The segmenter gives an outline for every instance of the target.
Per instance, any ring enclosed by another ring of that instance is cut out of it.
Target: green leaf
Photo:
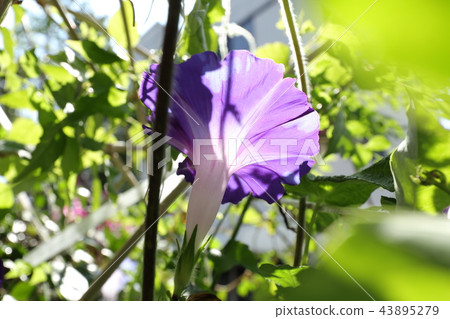
[[[353,34],[361,43],[360,51],[363,57],[371,62],[383,61],[382,63],[395,64],[398,68],[403,68],[419,75],[424,84],[435,82],[440,88],[449,83],[450,65],[447,60],[450,53],[450,45],[448,41],[442,41],[442,37],[450,33],[450,24],[447,16],[450,9],[450,2],[446,0],[435,0],[432,5],[424,5],[420,0],[371,1],[351,0],[347,1],[335,0],[318,0],[319,5],[323,8],[325,20],[338,23],[343,26],[343,31],[359,17],[363,15],[362,19],[352,26],[351,30],[339,42],[346,40]],[[332,37],[333,42],[344,33],[340,31]],[[418,43],[426,44],[418,47]],[[380,25],[380,21],[386,22]]]
[[[38,60],[35,54],[34,50],[30,50],[32,51],[27,51],[19,58],[20,65],[25,72],[28,77],[31,78],[36,78],[40,75],[40,71],[38,67]]]
[[[44,264],[43,266],[37,267],[33,269],[33,273],[29,282],[30,285],[35,286],[43,282],[47,281],[47,275],[44,268],[46,265]]]
[[[400,214],[392,216],[379,216],[373,220],[359,221],[345,220],[345,231],[341,228],[332,228],[325,236],[333,239],[325,248],[328,253],[322,253],[315,269],[307,269],[299,273],[300,286],[293,288],[279,288],[277,294],[285,300],[372,300],[366,292],[376,300],[448,300],[450,296],[448,288],[450,284],[450,249],[448,243],[450,239],[450,223],[447,219],[415,214]]]
[[[109,21],[107,29],[109,35],[113,37],[122,48],[128,48],[127,37],[125,31],[125,26],[120,8],[112,17]],[[133,47],[137,45],[139,41],[139,35],[136,26],[133,26],[134,15],[133,8],[131,1],[121,1],[124,6],[126,19],[130,37],[130,42]]]
[[[14,194],[11,188],[8,184],[0,183],[0,209],[7,209],[11,208],[14,204]]]
[[[308,174],[302,178],[300,185],[296,186],[292,186],[286,185],[286,190],[297,195],[305,196],[307,195],[314,196],[316,199],[332,205],[342,206],[357,205],[363,204],[377,187],[382,187],[389,191],[394,191],[394,187],[393,180],[389,165],[389,157],[387,157],[360,172],[347,176],[315,176]]]
[[[99,94],[107,92],[111,89],[110,88],[114,86],[114,82],[106,73],[102,72],[96,72],[89,80],[91,83],[95,93],[98,95]]]
[[[328,144],[327,150],[325,156],[325,157],[330,154],[338,152],[338,148],[339,142],[344,134],[346,129],[345,125],[346,123],[345,114],[343,110],[341,109],[338,113],[336,117],[333,129],[333,134]]]
[[[351,157],[351,159],[357,169],[361,168],[369,164],[373,156],[373,152],[369,150],[364,146],[366,145],[356,144],[354,148],[354,152]]]
[[[18,282],[14,287],[10,293],[11,296],[20,301],[28,301],[30,296],[34,291],[36,286],[32,286],[30,283],[26,282]]]
[[[178,51],[181,56],[187,54],[191,55],[209,50],[215,52],[218,48],[218,37],[215,31],[213,30],[212,25],[220,20],[221,16],[225,13],[220,0],[197,0],[193,9],[190,14],[186,18],[185,27],[181,37],[181,44]]]
[[[174,286],[174,295],[178,298],[180,297],[182,292],[189,283],[192,275],[192,273],[199,256],[199,252],[203,251],[200,249],[198,253],[195,249],[195,245],[197,230],[197,225],[193,231],[189,241],[187,241],[186,233],[185,233],[182,246],[179,250],[179,255],[175,271]]]
[[[53,79],[62,84],[73,83],[76,79],[74,76],[69,73],[66,69],[61,66],[54,65],[41,63],[40,66],[41,69],[48,77]]]
[[[18,259],[14,261],[14,267],[7,272],[5,276],[6,279],[11,279],[18,278],[23,275],[28,276],[30,275],[32,271],[32,267],[28,263],[21,259]]]
[[[21,150],[25,149],[25,145],[12,141],[2,140],[0,142],[0,155],[5,155],[11,153],[16,153],[20,150]]]
[[[0,104],[2,104],[12,108],[23,108],[34,109],[33,105],[30,100],[31,98],[32,92],[32,88],[27,88],[29,89],[25,89],[12,92],[4,94],[0,97]]]
[[[232,241],[226,245],[222,251],[222,255],[220,256],[211,255],[210,258],[213,262],[217,278],[221,274],[229,270],[233,267],[237,265],[241,265],[250,270],[258,274],[259,270],[257,264],[257,260],[253,253],[249,249],[247,245],[241,243],[236,241]]]
[[[18,5],[13,5],[12,8],[14,12],[15,16],[15,23],[17,24],[21,23],[23,17],[25,13],[25,9],[22,6]]]
[[[102,64],[110,64],[115,62],[119,62],[123,61],[122,59],[115,54],[99,47],[95,42],[85,40],[83,41],[82,42],[82,46],[90,60],[95,63]]]
[[[296,287],[300,285],[299,279],[297,275],[303,270],[308,268],[304,267],[292,267],[288,265],[273,265],[268,263],[260,265],[259,269],[259,273],[264,277],[274,282],[278,285],[282,287]]]
[[[348,177],[350,179],[355,179],[368,182],[368,183],[372,183],[392,192],[395,190],[394,185],[393,177],[390,171],[390,166],[389,162],[390,160],[390,156],[388,156],[383,159],[379,161],[367,168],[363,170]]]
[[[98,176],[98,173],[97,166],[94,164],[92,168],[92,210],[96,210],[100,207],[101,203],[102,193],[102,184]]]
[[[64,151],[62,157],[61,165],[65,179],[66,178],[67,180],[71,173],[78,173],[81,165],[80,146],[77,140],[73,138],[67,138]]]
[[[276,295],[280,300],[291,301],[296,301],[300,300],[305,301],[351,301],[372,300],[349,278],[342,278],[342,276],[337,276],[321,269],[308,268],[301,271],[298,275],[298,280],[300,281],[301,285],[297,287],[278,287]]]
[[[121,118],[125,116],[129,113],[127,106],[123,105],[115,107],[109,103],[109,93],[105,92],[97,96],[85,96],[77,100],[75,111],[72,115],[84,117],[98,113],[102,114],[109,117],[117,117]]]
[[[77,41],[73,40],[66,40],[67,44],[73,49],[82,55],[86,60],[91,61],[95,63],[102,64],[110,64],[115,62],[119,62],[124,61],[115,54],[111,52],[99,47],[96,43],[88,40]]]
[[[85,137],[81,139],[81,145],[82,147],[90,150],[97,151],[102,150],[104,146],[104,144],[103,142],[99,142],[91,138]]]
[[[365,144],[363,145],[365,149],[375,152],[385,151],[386,150],[391,146],[391,144],[387,138],[381,135],[375,135]]]
[[[44,131],[44,134],[40,142],[32,154],[32,157],[28,165],[14,178],[13,182],[15,183],[20,181],[31,173],[38,169],[41,169],[41,174],[49,170],[62,153],[65,148],[66,137],[58,127],[53,127]]]
[[[3,37],[3,46],[6,52],[8,52],[9,55],[12,60],[14,57],[14,52],[13,50],[14,46],[14,42],[12,38],[11,34],[9,30],[3,27],[0,27],[0,32],[2,33]]]
[[[38,144],[42,135],[43,131],[42,127],[37,123],[30,119],[26,118],[17,118],[13,123],[12,129],[7,133],[6,138],[7,140],[16,142],[21,144],[30,145],[34,145]]]
[[[426,170],[439,170],[446,177],[448,189],[450,186],[450,149],[449,145],[450,137],[450,131],[443,128],[438,121],[438,113],[434,108],[434,102],[424,98],[419,98],[416,94],[408,111],[408,118],[409,122],[407,136],[392,155],[391,166],[395,181],[395,190],[398,205],[432,213],[441,213],[444,208],[450,205],[450,195],[441,189],[433,185],[420,185],[413,181],[411,177],[415,176],[419,165]]]
[[[450,239],[450,227],[448,220],[420,215],[398,215],[372,222],[355,225],[348,238],[331,253],[335,259],[340,261],[342,267],[352,274],[357,281],[371,293],[379,296],[373,296],[378,300],[448,300],[450,293],[448,289],[450,282],[450,249],[447,243]],[[332,261],[327,260],[324,269],[341,278],[346,276],[342,271],[338,271]]]
[[[255,55],[260,58],[268,58],[273,60],[274,62],[279,63],[284,65],[287,70],[289,67],[290,55],[290,51],[289,46],[281,42],[274,42],[272,43],[268,43],[261,46],[256,49]]]
[[[53,78],[49,78],[46,83],[47,83],[53,97],[58,105],[63,109],[67,103],[73,104],[75,97],[75,92],[77,88],[78,82],[65,84],[63,85],[59,82]]]

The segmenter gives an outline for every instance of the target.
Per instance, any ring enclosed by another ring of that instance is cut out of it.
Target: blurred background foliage
[[[311,103],[321,116],[321,154],[324,160],[296,186],[288,186],[281,202],[270,206],[258,200],[251,200],[248,210],[242,204],[222,206],[214,226],[211,240],[197,267],[194,280],[187,293],[209,292],[224,300],[446,300],[450,297],[449,222],[443,212],[450,204],[450,111],[448,91],[449,44],[444,38],[449,32],[448,1],[340,1],[320,1],[323,23],[315,25],[298,5],[298,31],[303,37],[311,88]],[[9,270],[0,289],[0,298],[23,300],[78,300],[92,286],[85,298],[99,300],[139,300],[141,295],[142,242],[134,243],[142,231],[145,209],[146,173],[140,169],[146,151],[137,149],[131,158],[126,157],[127,141],[132,139],[135,146],[142,142],[142,124],[146,123],[147,111],[136,95],[141,73],[152,63],[157,63],[161,52],[141,48],[130,1],[119,1],[122,7],[108,20],[95,18],[96,14],[66,1],[35,1],[36,12],[15,4],[10,10],[15,19],[11,26],[0,28],[0,244],[0,258]],[[181,26],[176,60],[181,62],[196,53],[211,50],[222,55],[228,51],[227,41],[240,34],[251,43],[251,34],[227,23],[228,1],[197,0]],[[174,161],[167,169],[162,200],[169,213],[160,219],[156,287],[156,299],[169,300],[177,256],[177,243],[182,241],[187,203],[186,185],[172,174],[178,154],[172,150]],[[253,54],[285,64],[287,77],[295,77],[291,50],[285,39],[255,47]],[[296,241],[297,224],[293,221],[303,215],[306,232],[303,241]],[[301,256],[301,266],[293,265],[296,252]],[[75,24],[76,29],[69,30],[67,18]],[[281,20],[273,28],[285,29]],[[301,198],[305,201],[305,209],[299,209]]]

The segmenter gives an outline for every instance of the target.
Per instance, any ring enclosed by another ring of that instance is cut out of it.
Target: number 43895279
[[[423,316],[432,315],[434,316],[439,314],[439,307],[437,306],[416,306],[412,305],[414,306],[383,306],[379,309],[379,313],[389,316],[392,315],[412,315]]]

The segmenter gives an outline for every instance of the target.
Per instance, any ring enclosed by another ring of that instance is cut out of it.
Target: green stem
[[[147,231],[145,235],[144,250],[144,257],[142,299],[148,301],[153,300],[155,280],[155,270],[157,243],[157,231],[159,212],[159,201],[162,176],[162,171],[158,166],[165,156],[165,145],[153,151],[153,174],[149,178],[149,195],[145,222]],[[158,89],[155,113],[155,121],[153,127],[154,131],[160,133],[162,137],[166,135],[167,128],[168,110],[170,99],[169,95],[171,91],[173,66],[178,30],[178,24],[181,8],[181,0],[171,0],[169,3],[169,9],[167,23],[164,36],[163,51],[159,82],[160,89]]]
[[[110,277],[117,269],[123,261],[128,255],[131,250],[137,243],[144,233],[146,225],[142,224],[120,249],[109,262],[98,277],[84,294],[80,300],[81,301],[87,301],[94,300],[98,294],[101,288]]]
[[[297,223],[298,223],[296,239],[295,254],[294,259],[293,266],[296,267],[300,266],[301,261],[303,258],[303,245],[305,237],[305,222],[306,202],[306,198],[304,197],[300,197],[299,206],[299,210],[297,218]]]
[[[436,188],[437,187],[443,191],[450,195],[450,189],[444,185],[440,184],[435,184]]]
[[[431,183],[443,191],[450,195],[450,189],[447,185],[446,175],[439,170],[436,169],[429,172],[430,180],[431,178]]]
[[[127,48],[130,59],[130,64],[132,69],[132,73],[135,74],[134,58],[133,51],[133,47],[131,41],[130,30],[129,30],[127,18],[125,8],[123,2],[123,0],[119,0],[121,13],[124,26],[125,36],[126,34]]]
[[[295,55],[294,61],[298,84],[300,84],[302,90],[309,98],[310,94],[309,90],[308,81],[302,49],[301,42],[301,38],[297,31],[297,26],[294,19],[293,8],[292,4],[290,0],[279,0],[283,17],[285,22],[287,35],[290,41],[291,49]]]
[[[312,234],[313,229],[320,206],[320,204],[316,203],[315,207],[314,207],[310,222],[308,225],[308,229],[307,230],[309,235],[306,237],[305,242],[305,246],[302,260],[300,264],[300,266],[302,266],[308,263],[309,249],[309,245]]]
[[[60,4],[58,0],[51,0],[51,3],[56,7],[64,22],[68,28],[69,35],[72,40],[80,40],[80,39],[75,31],[77,27],[75,23],[70,16],[69,16],[66,8]]]
[[[246,202],[245,203],[241,213],[239,217],[239,219],[236,225],[233,230],[233,232],[229,240],[228,241],[226,245],[225,243],[224,249],[234,241],[243,222],[245,215],[245,214],[250,206],[251,203],[253,199],[254,198],[250,195],[249,195]],[[214,277],[211,284],[211,290],[213,290],[216,285],[218,280],[218,276],[214,276]]]
[[[223,216],[220,220],[217,226],[213,232],[211,236],[211,239],[215,237],[219,231],[223,223],[223,222],[228,214],[231,207],[231,204],[228,204],[228,205],[223,212]]]
[[[251,203],[253,198],[251,195],[249,195],[241,213],[238,221],[228,242],[227,245],[232,242],[234,241],[243,222],[244,217],[246,212],[250,206]]]
[[[13,1],[14,0],[0,0],[0,24],[1,24],[8,11],[8,10],[11,5]]]
[[[131,71],[133,75],[131,78],[133,85],[132,89],[133,93],[132,96],[134,101],[134,96],[138,97],[136,92],[138,91],[138,86],[135,80],[136,71],[134,57],[134,49],[131,40],[130,30],[129,28],[128,21],[123,0],[119,0],[122,19],[124,27],[124,31],[126,36],[127,48],[128,53],[130,61]],[[144,108],[140,106],[140,103],[136,103],[137,115],[138,120],[143,124],[147,123]],[[134,6],[133,9],[134,11]]]
[[[136,245],[145,233],[145,224],[142,224],[135,232],[115,254],[113,258],[104,266],[101,273],[85,293],[80,300],[85,301],[94,300],[101,288],[109,278],[117,269],[130,252]],[[169,209],[169,208],[178,197],[181,194],[185,191],[188,185],[187,183],[183,181],[165,198],[161,201],[160,208],[160,215]]]

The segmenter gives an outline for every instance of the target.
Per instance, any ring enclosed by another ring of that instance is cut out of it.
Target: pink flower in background
[[[68,222],[72,222],[78,217],[84,217],[88,215],[88,213],[83,207],[80,199],[76,197],[72,200],[71,205],[71,207],[65,206],[63,208],[63,213],[66,218]]]

